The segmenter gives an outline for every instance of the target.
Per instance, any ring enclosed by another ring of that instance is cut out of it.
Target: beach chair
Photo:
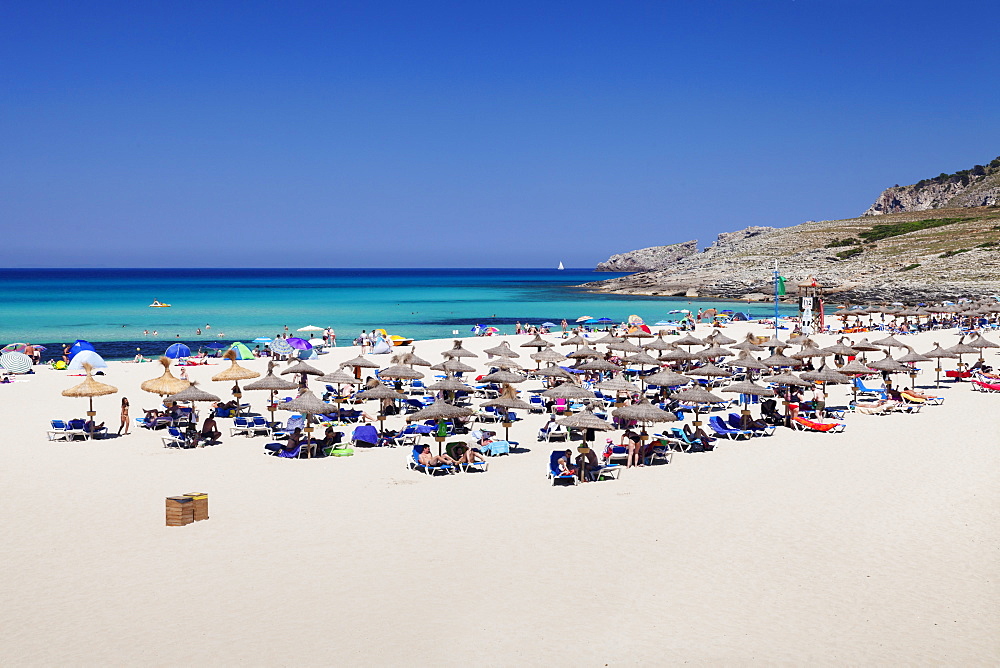
[[[657,442],[653,443],[649,451],[648,455],[644,458],[644,462],[648,465],[652,465],[658,461],[668,464],[672,461],[673,447],[669,440],[665,437],[659,437]]]
[[[419,380],[413,380],[410,386],[409,394],[414,395],[424,395],[427,393],[425,384]]]
[[[816,422],[800,417],[791,418],[791,425],[795,428],[801,431],[810,431],[828,433],[839,433],[843,432],[846,426],[844,423],[839,423],[835,422],[829,423],[822,423]]]
[[[85,431],[81,429],[77,430],[72,428],[64,420],[50,420],[51,429],[47,432],[48,440],[52,441],[57,440],[66,440],[71,441],[77,438],[86,439],[87,435]]]
[[[249,418],[241,417],[235,417],[233,426],[230,429],[230,436],[243,435],[249,437],[251,434],[251,423]]]
[[[561,483],[566,484],[577,485],[579,482],[575,473],[564,473],[559,470],[558,460],[565,455],[565,450],[558,450],[551,453],[547,478],[552,480],[554,486]]]
[[[248,425],[248,436],[252,436],[263,435],[268,437],[272,437],[272,430],[263,416],[254,416]]]
[[[173,427],[167,427],[168,436],[160,438],[165,448],[188,448],[190,446],[184,434],[179,428]]]
[[[355,447],[377,447],[379,444],[379,438],[378,433],[375,427],[371,425],[360,425],[354,428],[352,435],[352,440]]]
[[[991,393],[1000,392],[1000,384],[994,383],[990,383],[977,379],[971,379],[973,386],[973,390],[986,393]]]
[[[944,397],[931,397],[927,398],[914,396],[903,389],[900,394],[906,402],[911,403],[927,405],[942,405],[944,401]]]
[[[480,447],[484,455],[491,456],[509,455],[511,447],[516,447],[519,443],[500,440],[495,440]]]
[[[717,436],[727,438],[731,440],[737,440],[748,439],[752,437],[752,432],[748,430],[738,429],[733,428],[724,423],[720,416],[711,416],[709,419],[709,426]]]
[[[299,458],[301,455],[303,446],[300,442],[293,450],[289,451],[284,449],[279,446],[278,450],[274,453],[277,457],[282,458]]]
[[[533,413],[545,413],[545,405],[543,400],[538,396],[532,396],[529,398],[530,412]]]
[[[291,416],[287,421],[286,425],[282,428],[279,423],[273,431],[272,437],[276,439],[286,438],[292,434],[296,428],[304,428],[306,424],[306,421],[304,416],[296,414]]]
[[[484,461],[477,461],[472,463],[463,462],[456,465],[458,469],[463,472],[486,472],[488,469],[488,462]],[[450,442],[445,445],[445,452],[451,457],[457,461],[461,456],[457,451],[458,446],[468,446],[465,442],[459,441],[454,442]]]
[[[853,382],[859,394],[864,395],[872,395],[877,396],[882,399],[889,399],[887,391],[885,387],[867,387],[861,377],[855,377]]]
[[[420,450],[416,448],[411,449],[406,461],[407,470],[414,470],[432,476],[439,474],[439,473],[449,475],[453,474],[457,471],[454,466],[448,464],[444,464],[432,466],[426,466],[419,461]]]
[[[753,436],[772,436],[777,428],[772,425],[768,425],[761,429],[755,429],[751,427],[749,430]],[[742,421],[741,416],[735,413],[729,413],[727,422],[730,427],[736,429],[742,429]]]

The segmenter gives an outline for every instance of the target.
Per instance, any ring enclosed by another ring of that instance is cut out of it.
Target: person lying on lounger
[[[459,457],[457,461],[459,463],[475,464],[478,461],[486,461],[486,459],[482,452],[475,448],[472,448],[464,444],[456,446],[454,451]]]
[[[930,395],[925,394],[915,390],[907,388],[902,391],[911,397],[927,400],[936,400],[941,398],[941,397]]]
[[[687,435],[689,441],[701,445],[704,451],[710,451],[714,449],[713,441],[716,439],[709,436],[700,426],[693,429],[689,424],[685,424],[683,428],[684,433]]]
[[[424,445],[418,457],[418,461],[425,466],[437,466],[447,464],[452,465],[456,463],[456,461],[446,454],[438,455],[433,455],[430,450],[430,445]]]

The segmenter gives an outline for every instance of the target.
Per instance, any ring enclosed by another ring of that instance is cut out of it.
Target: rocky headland
[[[601,271],[637,271],[632,275],[583,284],[587,290],[657,296],[709,297],[758,300],[770,299],[773,294],[772,271],[776,262],[781,275],[791,279],[785,287],[793,297],[798,283],[813,276],[833,302],[933,301],[1000,294],[1000,157],[987,164],[907,185],[887,188],[859,218],[805,223],[787,228],[753,227],[721,234],[711,245],[698,253],[696,241],[642,249],[613,256],[596,267]]]

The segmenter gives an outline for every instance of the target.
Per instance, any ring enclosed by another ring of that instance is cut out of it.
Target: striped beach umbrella
[[[12,352],[25,353],[28,347],[28,343],[19,342],[15,342],[7,345],[0,349],[0,354]]]
[[[278,355],[289,355],[294,353],[295,349],[283,339],[275,339],[267,344],[268,348],[274,353]]]
[[[19,352],[9,352],[0,354],[0,366],[9,371],[16,374],[24,374],[31,370],[32,364],[31,358],[23,353]]]

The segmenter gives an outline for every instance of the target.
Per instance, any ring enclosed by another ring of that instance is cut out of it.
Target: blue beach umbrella
[[[176,359],[191,357],[191,349],[186,345],[182,343],[174,343],[167,348],[164,354],[167,358]]]
[[[597,319],[598,324],[599,323],[610,323],[615,321],[611,319],[606,317],[604,317]]]
[[[227,347],[227,345],[222,343],[216,342],[212,342],[205,345],[206,348],[214,349],[216,350],[223,349]]]
[[[254,343],[268,343],[272,342],[273,339],[269,337],[258,337],[253,340]]]
[[[556,323],[550,322],[545,322],[540,326],[547,327],[553,327],[557,326]]]
[[[85,340],[78,339],[71,346],[69,352],[70,360],[79,352],[83,350],[96,351],[92,344]]]

